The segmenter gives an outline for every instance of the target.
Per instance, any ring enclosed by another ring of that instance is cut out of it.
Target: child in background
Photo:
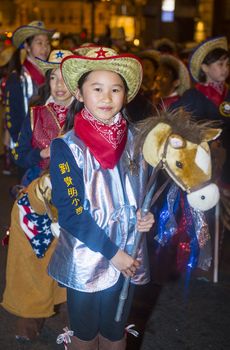
[[[84,56],[73,55],[64,59],[61,68],[63,77],[69,90],[76,98],[75,108],[71,109],[69,124],[72,129],[63,136],[53,141],[51,147],[51,155],[50,170],[52,186],[52,202],[57,207],[61,232],[58,244],[50,262],[48,271],[52,277],[67,288],[67,300],[71,329],[75,333],[65,345],[67,349],[98,349],[103,350],[126,349],[125,327],[132,301],[134,285],[147,283],[149,279],[145,233],[138,251],[137,260],[130,257],[136,232],[148,232],[154,223],[153,215],[149,213],[142,219],[138,209],[141,205],[149,172],[140,150],[134,160],[135,130],[123,117],[122,111],[126,103],[132,100],[140,88],[142,77],[142,68],[137,58],[130,54],[117,54],[114,50],[107,48],[96,48],[91,50]],[[132,280],[126,305],[120,323],[114,320],[124,276],[131,276]],[[132,167],[136,164],[136,172]]]
[[[42,70],[47,73],[48,81],[46,86],[42,89],[44,93],[41,97],[46,101],[46,105],[39,105],[31,108],[31,113],[26,119],[19,141],[18,160],[31,169],[27,176],[27,186],[19,195],[14,204],[11,214],[11,220],[6,272],[6,285],[3,297],[2,306],[11,313],[17,316],[16,335],[17,339],[31,340],[38,336],[46,318],[54,315],[54,305],[66,302],[66,289],[58,287],[57,283],[48,276],[47,267],[51,255],[56,244],[51,226],[53,218],[47,205],[50,201],[50,190],[48,175],[38,176],[43,172],[48,170],[49,160],[49,145],[52,139],[60,134],[66,118],[66,114],[72,97],[65,85],[61,75],[60,66],[61,60],[72,53],[66,50],[52,50],[48,61],[42,61],[38,63]]]
[[[211,147],[213,162],[213,171],[214,177],[218,183],[221,195],[221,211],[220,215],[224,228],[223,232],[230,229],[230,218],[229,214],[230,202],[230,109],[230,92],[226,82],[229,76],[229,56],[227,38],[223,36],[208,39],[195,48],[190,57],[189,64],[190,73],[195,83],[194,87],[186,91],[178,102],[173,105],[172,108],[183,106],[186,110],[191,112],[195,119],[201,120],[218,121],[223,131],[217,141],[212,142]],[[206,214],[213,243],[215,234],[214,230],[216,225],[215,221],[214,208]],[[196,273],[198,277],[204,278],[208,280],[212,279],[211,275],[211,271],[205,275],[203,271],[198,270]]]
[[[229,58],[228,45],[226,37],[215,37],[207,40],[201,43],[193,52],[190,58],[189,67],[191,75],[195,82],[195,86],[185,92],[181,99],[171,107],[174,107],[182,106],[193,114],[194,117],[200,120],[206,119],[219,121],[222,123],[223,131],[221,135],[222,144],[226,152],[226,158],[221,176],[222,181],[228,188],[230,184],[230,118],[230,93],[226,81],[229,75]]]
[[[50,40],[54,32],[55,31],[46,29],[44,23],[40,21],[33,21],[27,25],[21,26],[14,31],[12,40],[14,45],[17,49],[12,58],[9,65],[9,76],[6,83],[6,113],[5,117],[6,121],[6,126],[11,138],[9,146],[12,150],[16,143],[24,120],[28,112],[30,100],[33,96],[37,95],[39,87],[45,83],[45,78],[43,73],[39,68],[35,56],[43,60],[47,60],[51,49]],[[24,169],[19,167],[18,172],[19,180],[24,173]]]
[[[20,133],[17,145],[12,152],[14,158],[14,162],[19,166],[23,168],[28,169],[23,178],[22,185],[27,185],[34,179],[39,176],[41,172],[47,169],[49,165],[50,149],[50,141],[60,134],[65,122],[68,109],[73,99],[62,78],[60,68],[60,64],[63,58],[72,54],[71,51],[63,50],[53,50],[50,54],[48,61],[36,59],[38,67],[46,74],[46,83],[39,91],[39,95],[36,100],[33,100],[34,107],[31,107],[29,113],[25,119]]]
[[[158,70],[157,70],[153,88],[154,92],[154,96],[153,100],[158,109],[163,109],[168,108],[175,102],[179,100],[181,96],[186,90],[190,88],[190,79],[188,70],[182,61],[176,57],[172,55],[166,54],[162,54],[160,57]]]

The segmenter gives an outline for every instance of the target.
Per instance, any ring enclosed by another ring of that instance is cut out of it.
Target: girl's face
[[[48,57],[51,49],[50,44],[50,42],[48,36],[45,34],[41,34],[39,35],[35,35],[31,43],[31,45],[28,45],[28,43],[25,43],[25,48],[27,52],[27,55],[32,59],[34,59],[36,57],[37,57],[43,60],[47,60]]]
[[[229,58],[220,59],[208,65],[206,64],[202,64],[202,70],[205,72],[206,76],[206,82],[209,83],[221,83],[225,82],[228,77],[229,73]]]
[[[51,94],[56,104],[61,105],[68,106],[71,100],[72,96],[68,89],[67,88],[62,77],[60,68],[56,69],[53,69],[50,76],[50,86]]]
[[[77,88],[76,97],[79,101],[84,103],[85,106],[94,117],[99,120],[107,124],[112,123],[114,116],[119,112],[120,112],[125,102],[126,95],[125,88],[124,84],[121,78],[118,74],[111,71],[92,71],[86,78],[82,87],[81,91]]]
[[[166,66],[162,65],[158,68],[154,85],[154,90],[157,97],[165,98],[171,95],[179,85],[179,79],[173,80],[173,76],[171,71]]]

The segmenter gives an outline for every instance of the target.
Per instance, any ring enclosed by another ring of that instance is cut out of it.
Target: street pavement
[[[184,278],[179,278],[168,282],[163,288],[153,284],[147,289],[139,289],[135,299],[133,310],[130,317],[130,322],[136,325],[135,329],[142,330],[142,336],[136,338],[128,334],[128,350],[210,350],[230,350],[230,235],[226,234],[222,243],[218,284],[193,277],[186,284]],[[60,350],[64,349],[63,345],[56,344],[57,335],[62,332],[62,328],[66,326],[63,313],[59,313],[47,320],[41,334],[35,342],[18,343],[15,339],[14,334],[15,317],[0,307],[0,350]],[[13,202],[9,194],[10,187],[18,182],[15,176],[2,176],[2,159],[0,159],[0,239],[3,238],[10,222],[10,212]],[[5,269],[7,253],[7,247],[0,246],[0,299],[4,290],[5,278]],[[146,326],[147,315],[151,315]],[[145,325],[145,332],[143,330]]]

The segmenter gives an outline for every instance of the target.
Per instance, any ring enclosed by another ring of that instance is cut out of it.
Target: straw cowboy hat
[[[189,72],[187,68],[183,62],[181,60],[174,56],[170,54],[162,54],[160,58],[160,63],[165,63],[170,65],[174,67],[178,73],[180,84],[177,89],[178,94],[181,96],[186,90],[190,88],[191,84]]]
[[[192,53],[189,60],[189,67],[191,75],[194,80],[198,82],[199,78],[198,79],[200,69],[203,62],[208,53],[209,53],[215,49],[220,48],[224,49],[224,50],[228,51],[228,47],[227,38],[223,36],[219,37],[217,37],[209,39],[204,41],[198,46],[195,49]]]
[[[32,36],[36,35],[45,34],[49,36],[47,37],[52,37],[53,33],[54,35],[55,30],[50,30],[46,29],[44,23],[41,21],[33,21],[27,25],[21,26],[14,31],[13,36],[13,44],[18,48],[23,44],[26,39]]]
[[[65,58],[62,62],[61,67],[63,77],[66,84],[70,92],[74,95],[78,86],[78,82],[82,75],[93,70],[106,70],[118,73],[123,77],[126,82],[128,87],[127,100],[129,102],[134,98],[138,91],[140,87],[142,80],[142,67],[140,62],[137,57],[131,54],[119,54],[112,49],[103,47],[96,47],[88,52],[85,56],[75,55],[70,56]]]
[[[138,53],[135,54],[142,59],[148,59],[152,60],[158,64],[160,60],[160,52],[156,50],[152,49],[149,49],[142,51]]]
[[[72,55],[72,52],[68,50],[63,50],[59,49],[61,50],[52,50],[47,61],[41,59],[37,57],[36,58],[37,65],[44,73],[48,70],[59,68],[62,61],[65,57]]]
[[[85,43],[81,45],[80,46],[75,48],[73,51],[74,54],[84,56],[88,53],[87,52],[96,47],[97,47],[99,46],[93,43]]]
[[[0,53],[0,67],[2,67],[6,65],[10,60],[12,56],[16,49],[14,46],[7,46],[7,47],[3,49]]]

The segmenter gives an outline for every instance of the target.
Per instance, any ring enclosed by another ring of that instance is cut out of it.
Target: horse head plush
[[[161,168],[165,170],[169,176],[182,190],[187,192],[187,197],[189,205],[195,209],[198,209],[200,215],[203,215],[202,211],[207,210],[215,206],[219,198],[219,191],[217,186],[211,182],[211,156],[208,141],[215,140],[221,133],[221,129],[212,128],[213,124],[209,122],[198,123],[191,119],[191,115],[181,108],[172,112],[164,111],[157,117],[151,117],[141,122],[137,123],[137,134],[136,132],[134,156],[142,146],[144,159],[153,167],[153,171],[146,189],[146,194],[141,208],[143,214],[148,211],[158,197],[158,193],[161,194],[166,187],[167,180],[155,194],[155,182],[156,176]],[[188,266],[194,267],[197,262],[198,256],[198,244],[199,238],[194,236],[199,236],[199,232],[193,232],[190,238],[190,243],[182,242],[189,251],[190,256]],[[115,321],[120,321],[127,294],[130,278],[126,277],[119,299]],[[143,234],[137,232],[134,247],[131,255],[135,258],[139,243],[142,238]],[[199,222],[194,231],[202,231],[203,246],[205,235],[200,218]],[[168,239],[177,232],[170,229],[170,234],[166,236]],[[182,214],[182,219],[187,213],[191,217],[191,213],[184,210]],[[170,214],[165,216],[164,221],[168,222]],[[187,228],[184,223],[183,228],[187,235]]]
[[[208,142],[216,139],[221,134],[221,129],[211,127],[213,124],[209,122],[196,122],[191,119],[191,115],[182,109],[171,112],[164,111],[159,117],[148,119],[142,126],[145,133],[143,148],[143,154],[146,161],[155,168],[162,167],[179,187],[187,193],[188,202],[193,208],[204,211],[209,209],[216,205],[219,199],[219,191],[217,186],[211,182],[211,159],[210,150]]]

